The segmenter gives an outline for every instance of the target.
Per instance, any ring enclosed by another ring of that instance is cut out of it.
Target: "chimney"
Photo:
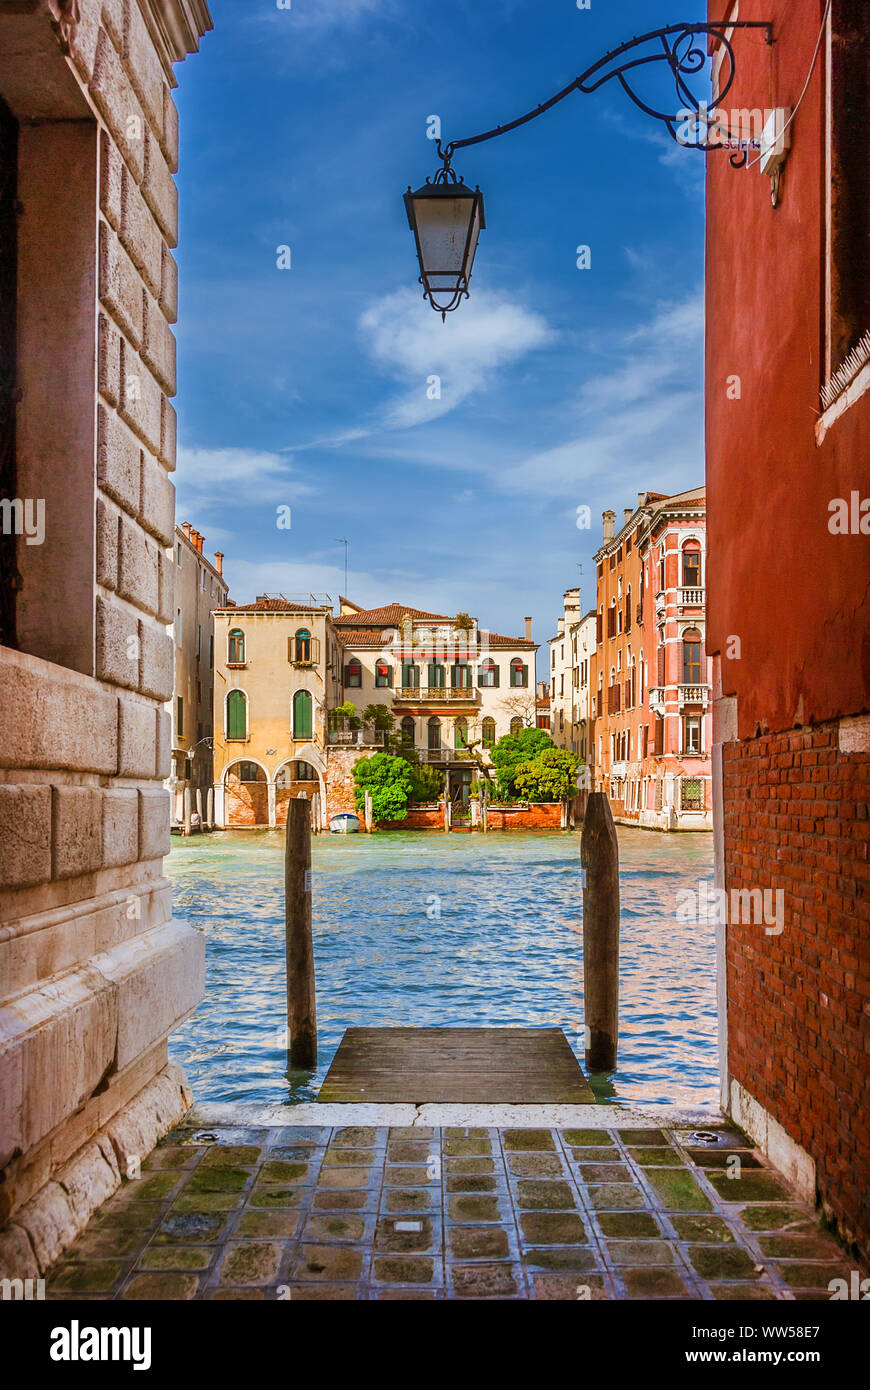
[[[215,552],[215,565],[218,575],[222,577],[223,569],[223,564],[224,554],[221,552]]]
[[[637,497],[637,506],[639,510],[644,506],[645,502],[646,494],[643,492],[638,492]]]
[[[612,511],[606,511],[602,513],[603,529],[603,540],[606,542],[612,540],[614,536],[615,513]]]
[[[557,624],[557,636],[561,637],[564,636],[564,618],[559,618]]]
[[[191,525],[188,521],[181,524],[181,529],[185,536],[189,542],[191,538]]]
[[[529,642],[533,641],[532,632],[532,625],[533,619],[529,616],[525,616],[525,640]]]
[[[628,524],[633,514],[633,510],[627,506],[624,510],[624,524]]]

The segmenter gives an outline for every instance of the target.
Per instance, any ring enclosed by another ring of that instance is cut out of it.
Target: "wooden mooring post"
[[[315,974],[312,927],[311,865],[311,804],[306,800],[289,800],[285,845],[285,908],[287,1007],[290,1067],[302,1070],[315,1070],[317,1061],[317,1040]]]
[[[364,821],[366,833],[371,833],[373,826],[373,800],[371,792],[366,790],[364,796]]]
[[[619,936],[619,875],[617,835],[607,796],[602,792],[591,792],[588,797],[581,838],[581,865],[584,872],[583,893],[584,984],[586,1029],[585,1056],[587,1072],[609,1072],[616,1068],[618,1033]]]
[[[183,833],[185,837],[189,837],[192,832],[192,796],[191,789],[189,786],[184,788],[183,799]]]
[[[214,787],[209,787],[207,793],[207,825],[209,830],[214,830],[215,826],[214,819]]]

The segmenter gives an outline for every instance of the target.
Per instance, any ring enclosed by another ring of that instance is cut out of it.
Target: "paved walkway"
[[[48,1277],[48,1298],[153,1299],[681,1299],[827,1299],[829,1280],[849,1277],[855,1264],[735,1130],[714,1126],[715,1146],[692,1144],[688,1130],[317,1126],[279,1126],[261,1128],[176,1129],[146,1161],[140,1180],[125,1184]]]

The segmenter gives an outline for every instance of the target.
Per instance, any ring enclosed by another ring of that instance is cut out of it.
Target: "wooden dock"
[[[561,1028],[399,1028],[351,1028],[346,1031],[317,1098],[323,1103],[416,1103],[589,1104],[595,1099]]]

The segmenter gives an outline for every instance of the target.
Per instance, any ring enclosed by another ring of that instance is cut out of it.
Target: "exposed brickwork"
[[[268,825],[268,789],[266,783],[240,783],[231,779],[227,784],[225,795],[225,822],[228,827],[251,828],[258,826],[264,827]]]
[[[501,810],[490,807],[488,814],[488,829],[493,830],[516,831],[526,831],[534,829],[560,829],[562,822],[562,803],[543,803],[528,806]]]
[[[723,745],[725,887],[784,891],[783,932],[767,936],[764,924],[730,923],[727,938],[729,1071],[816,1161],[818,1189],[844,1233],[870,1250],[870,1130],[862,1104],[870,1049],[870,972],[867,945],[870,922],[868,808],[870,797],[870,752],[840,753],[836,723]]]

